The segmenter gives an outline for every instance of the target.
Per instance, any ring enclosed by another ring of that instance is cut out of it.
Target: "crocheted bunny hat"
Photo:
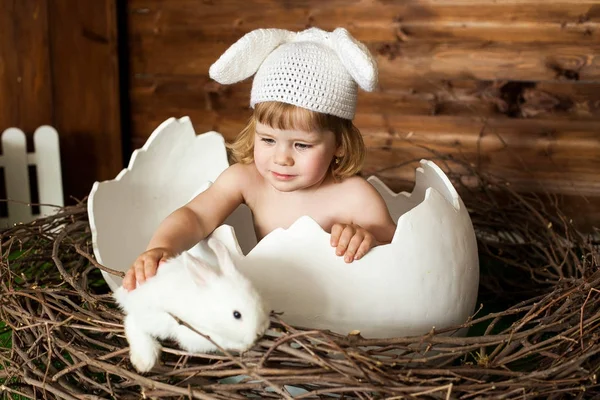
[[[345,28],[338,28],[330,33],[317,28],[311,28],[297,33],[280,29],[257,29],[246,34],[228,49],[221,56],[209,69],[209,77],[222,84],[232,84],[243,80],[255,74],[251,92],[251,107],[260,102],[275,101],[287,103],[311,110],[352,120],[355,114],[357,93],[357,85],[366,91],[372,91],[377,83],[377,66],[375,60],[364,45],[353,38]]]

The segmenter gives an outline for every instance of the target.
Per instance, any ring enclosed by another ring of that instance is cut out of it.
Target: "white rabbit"
[[[259,295],[250,282],[236,268],[226,247],[215,238],[209,238],[208,245],[217,256],[221,273],[216,272],[210,265],[186,252],[161,264],[156,275],[129,293],[122,286],[114,292],[114,297],[125,313],[124,325],[126,337],[130,346],[130,359],[134,367],[141,372],[146,372],[152,369],[158,359],[161,347],[157,339],[173,339],[184,349],[190,352],[209,352],[217,350],[216,346],[205,338],[188,328],[178,323],[170,314],[174,315],[198,331],[208,336],[217,344],[227,350],[244,351],[250,348],[266,330],[269,324],[269,316]]]

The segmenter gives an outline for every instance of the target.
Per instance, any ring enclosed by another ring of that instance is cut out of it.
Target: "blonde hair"
[[[276,129],[295,129],[307,131],[323,132],[330,131],[335,135],[337,146],[341,146],[342,157],[332,159],[330,171],[334,179],[341,180],[357,174],[360,170],[364,161],[366,150],[360,131],[355,127],[351,120],[317,112],[285,103],[277,102],[263,102],[255,105],[254,112],[244,129],[239,133],[234,142],[227,146],[230,150],[233,161],[248,165],[254,161],[254,145],[256,122],[264,124]]]

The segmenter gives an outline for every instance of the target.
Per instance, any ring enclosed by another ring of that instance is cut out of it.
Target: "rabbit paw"
[[[148,343],[143,349],[139,344],[135,345],[130,345],[130,360],[135,369],[142,373],[150,371],[154,366],[156,362],[159,357],[161,346],[157,341],[152,340],[152,343]]]
[[[159,342],[147,332],[143,328],[136,319],[127,315],[124,322],[125,334],[130,347],[130,360],[134,367],[140,372],[147,372],[151,370],[159,356],[161,350],[161,346]]]

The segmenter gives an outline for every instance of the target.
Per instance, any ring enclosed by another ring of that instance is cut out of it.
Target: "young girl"
[[[276,29],[261,29],[250,32],[229,48],[210,69],[210,77],[223,84],[238,82],[255,74],[251,94],[251,106],[255,110],[248,124],[230,147],[237,162],[224,171],[208,189],[171,214],[161,223],[144,252],[136,260],[124,278],[123,286],[130,290],[156,273],[159,263],[188,249],[206,237],[228,217],[240,204],[245,203],[251,209],[258,240],[277,228],[289,228],[300,216],[309,215],[326,231],[331,233],[331,246],[349,263],[362,257],[374,246],[391,242],[396,227],[383,200],[372,186],[356,174],[361,168],[365,151],[361,135],[352,122],[356,104],[357,84],[365,90],[373,90],[377,81],[376,63],[365,46],[358,42],[342,27],[330,32],[312,28],[298,33]]]

